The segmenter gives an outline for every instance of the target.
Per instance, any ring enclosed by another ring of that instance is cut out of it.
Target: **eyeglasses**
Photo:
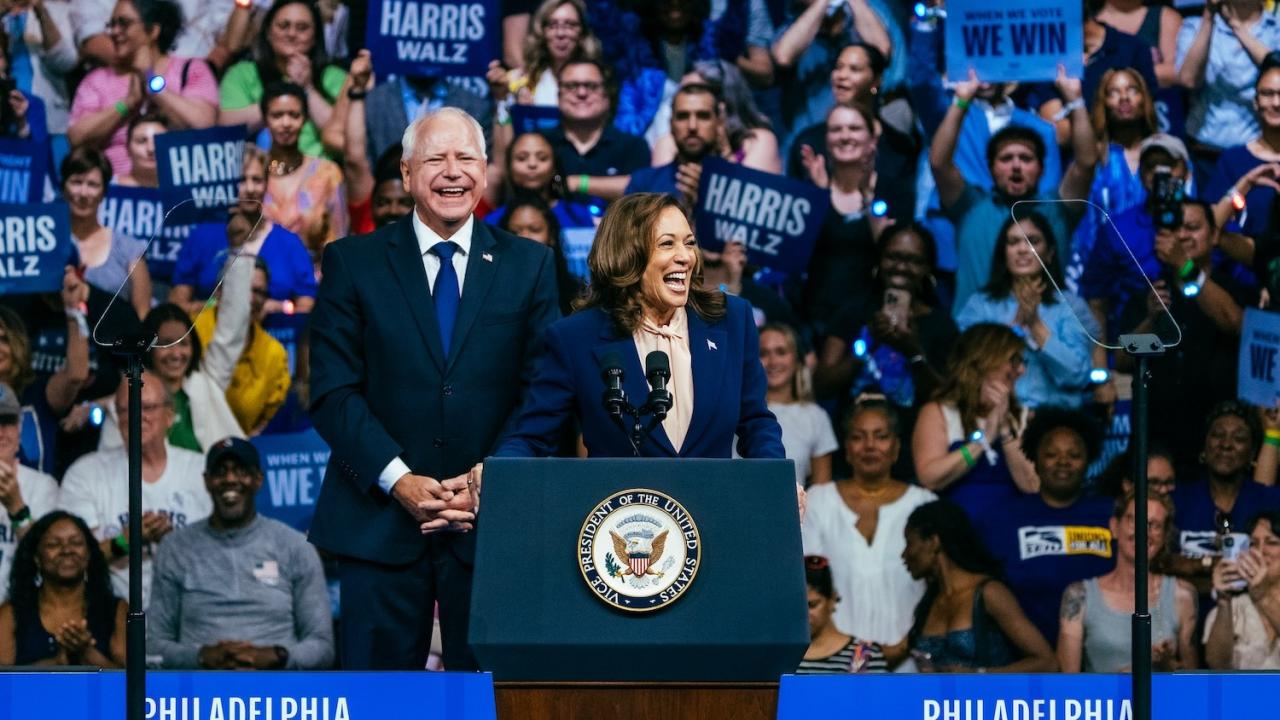
[[[543,23],[543,29],[546,31],[556,31],[563,30],[563,31],[576,33],[580,31],[582,27],[582,23],[578,21],[568,20],[548,20]]]
[[[123,31],[127,30],[134,24],[139,22],[139,20],[126,17],[112,17],[105,24],[105,29],[108,31],[118,28]]]
[[[604,86],[602,82],[585,82],[569,81],[560,83],[560,89],[565,92],[572,94],[580,91],[584,91],[589,94],[595,94],[599,93],[603,90]]]

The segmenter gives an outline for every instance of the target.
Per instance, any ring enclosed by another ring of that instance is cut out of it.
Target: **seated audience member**
[[[82,266],[84,279],[91,285],[113,295],[122,287],[121,298],[130,301],[139,317],[145,316],[151,302],[151,280],[143,254],[146,248],[145,242],[117,233],[99,222],[99,211],[112,175],[112,169],[105,156],[95,148],[75,147],[61,162],[62,195],[69,208],[71,234]]]
[[[1258,135],[1241,145],[1235,145],[1224,150],[1218,158],[1212,177],[1207,181],[1205,197],[1215,203],[1213,207],[1217,225],[1231,228],[1259,240],[1266,234],[1280,176],[1280,118],[1280,53],[1272,52],[1261,62],[1254,88],[1253,110],[1258,128]]]
[[[616,102],[616,87],[606,66],[599,61],[582,58],[569,61],[559,74],[559,106],[562,121],[559,126],[547,132],[560,166],[566,174],[566,190],[571,193],[608,198],[620,197],[625,191],[628,177],[634,171],[650,166],[650,148],[643,139],[616,129],[610,121]]]
[[[771,323],[760,328],[759,353],[767,384],[766,400],[770,411],[776,416],[783,430],[782,434],[786,457],[793,460],[797,483],[804,485],[831,483],[832,477],[832,455],[838,448],[830,419],[826,412],[814,402],[810,373],[799,351],[799,339],[794,329],[786,325]]]
[[[292,83],[278,82],[269,85],[263,93],[261,110],[271,141],[266,164],[267,182],[262,211],[263,215],[301,238],[317,264],[323,246],[348,234],[347,206],[341,167],[324,157],[305,155],[299,144],[299,131],[308,116],[307,95],[301,86]]]
[[[1205,653],[1207,667],[1217,670],[1280,670],[1280,644],[1277,637],[1280,632],[1280,510],[1273,509],[1254,516],[1248,527],[1250,547],[1235,560],[1222,560],[1214,567],[1213,578],[1216,603],[1205,622]]]
[[[841,600],[835,609],[835,623],[838,628],[889,647],[901,643],[912,626],[912,610],[924,592],[924,583],[911,577],[901,560],[905,542],[903,533],[909,515],[919,506],[937,499],[934,494],[915,485],[895,480],[890,474],[900,448],[898,417],[892,405],[879,398],[867,397],[853,406],[844,430],[844,453],[853,470],[850,478],[810,487],[801,531],[806,554],[824,556],[831,561],[830,573]],[[906,648],[898,648],[897,660]]]
[[[1130,495],[1116,503],[1110,527],[1115,543],[1116,567],[1108,574],[1072,583],[1062,595],[1057,653],[1062,672],[1129,672],[1132,655],[1132,618],[1135,602],[1136,513],[1134,496]],[[1190,584],[1173,576],[1152,573],[1149,577],[1147,594],[1152,620],[1151,636],[1153,668],[1159,672],[1198,668],[1198,653],[1195,641],[1197,614],[1196,591]],[[1167,497],[1152,495],[1148,501],[1148,554],[1150,559],[1164,550],[1169,529],[1173,527],[1173,507]]]
[[[1170,495],[1176,486],[1175,458],[1173,453],[1161,443],[1153,442],[1148,445],[1147,481],[1150,494]],[[1134,484],[1132,479],[1134,468],[1133,448],[1115,457],[1103,472],[1098,483],[1099,494],[1114,500],[1119,500],[1134,490]]]
[[[0,505],[6,513],[0,517],[0,601],[8,597],[8,585],[16,547],[35,521],[56,507],[59,486],[51,476],[21,464],[19,460],[21,409],[17,395],[8,385],[0,383]]]
[[[681,86],[705,84],[724,105],[722,137],[722,153],[744,166],[775,174],[780,173],[782,169],[778,151],[778,139],[772,130],[770,121],[756,106],[750,89],[738,68],[726,60],[715,59],[697,62],[681,81]],[[674,134],[668,132],[658,139],[654,146],[652,162],[655,167],[664,165],[675,160],[679,152]]]
[[[978,323],[964,332],[952,349],[947,374],[932,401],[922,407],[913,432],[913,456],[919,483],[964,508],[974,522],[980,522],[988,512],[1002,512],[1001,507],[1024,493],[1035,493],[1040,489],[1034,468],[1018,444],[1027,414],[1016,394],[1016,382],[1025,370],[1025,342],[1004,325]]]
[[[236,359],[225,397],[243,432],[252,437],[261,433],[285,401],[291,383],[287,352],[281,343],[265,331],[261,323],[270,283],[270,273],[262,257],[252,258],[254,269],[249,290],[249,313],[250,325],[240,350],[230,349]],[[203,313],[195,318],[194,325],[202,347],[202,354],[210,352],[210,343],[216,335],[221,313]],[[224,296],[233,289],[224,285],[219,292]]]
[[[159,187],[154,137],[169,131],[169,121],[164,116],[156,113],[135,115],[129,122],[126,135],[127,149],[131,167],[128,174],[115,177],[111,184],[119,186],[155,188]]]
[[[184,242],[179,254],[168,299],[194,314],[200,313],[213,293],[228,259],[235,252],[261,258],[273,271],[264,306],[264,313],[283,312],[286,302],[292,302],[295,312],[306,313],[313,308],[316,290],[316,279],[311,258],[299,237],[264,215],[264,197],[267,187],[267,158],[264,152],[252,146],[245,146],[244,178],[240,185],[238,201],[226,223],[205,223],[196,226]]]
[[[84,520],[63,511],[52,511],[36,521],[19,543],[10,576],[9,601],[0,606],[0,666],[18,665],[123,667],[125,661],[127,604],[114,594],[106,562]]]
[[[258,452],[247,440],[228,438],[213,445],[208,452],[203,480],[214,509],[208,518],[173,533],[160,547],[156,557],[148,626],[148,651],[160,657],[164,668],[247,669],[324,669],[334,660],[334,640],[329,597],[321,563],[316,551],[297,530],[256,512],[255,498],[264,480]]]
[[[521,194],[505,206],[505,211],[497,224],[500,228],[518,236],[544,244],[552,248],[555,258],[559,304],[562,315],[567,316],[573,312],[573,303],[585,290],[585,284],[569,270],[562,242],[563,238],[557,214],[539,197]]]
[[[589,277],[587,258],[591,248],[593,234],[570,234],[562,231],[573,229],[594,228],[600,219],[601,205],[569,197],[563,182],[564,175],[551,145],[546,136],[539,133],[524,133],[516,138],[506,153],[500,194],[503,203],[487,214],[484,220],[492,225],[500,225],[511,204],[523,196],[532,195],[541,200],[552,209],[562,232],[558,240],[564,250],[565,257],[574,275],[585,280]]]
[[[1161,229],[1156,235],[1155,252],[1163,267],[1154,285],[1164,304],[1149,291],[1133,296],[1122,319],[1123,332],[1156,333],[1167,345],[1181,336],[1181,342],[1150,362],[1150,435],[1176,450],[1180,466],[1193,462],[1201,437],[1197,419],[1207,416],[1215,404],[1236,396],[1237,352],[1244,308],[1257,306],[1258,292],[1234,279],[1226,267],[1216,263],[1213,256],[1219,235],[1210,210],[1203,202],[1185,202],[1182,206],[1182,224],[1175,230]],[[1116,359],[1118,370],[1133,371],[1133,358],[1121,352]],[[1245,464],[1257,454],[1255,444]],[[1170,314],[1180,327],[1172,327]]]
[[[247,124],[250,134],[258,134],[265,128],[266,114],[262,108],[265,87],[284,81],[303,87],[306,110],[296,129],[295,143],[302,154],[316,158],[324,152],[319,129],[331,120],[334,110],[333,104],[344,86],[346,75],[338,66],[329,63],[322,36],[323,20],[315,3],[308,0],[275,0],[264,16],[250,58],[233,64],[221,78],[218,122],[222,125]],[[265,145],[260,136],[258,145]]]
[[[588,24],[586,4],[581,0],[547,0],[537,5],[529,22],[529,30],[523,39],[523,66],[508,70],[497,60],[491,62],[487,76],[494,102],[502,102],[509,97],[516,103],[543,106],[556,106],[559,98],[558,76],[568,62],[578,57],[597,59],[601,56],[601,45]]]
[[[1203,149],[1197,152],[1197,177],[1209,178],[1215,160],[1223,150],[1257,134],[1259,129],[1251,105],[1255,97],[1255,84],[1268,51],[1280,49],[1280,22],[1273,14],[1265,12],[1263,0],[1226,0],[1223,4],[1206,4],[1200,17],[1191,16],[1185,19],[1177,36],[1177,65],[1181,84],[1192,91],[1186,121],[1188,139]]]
[[[950,314],[941,309],[935,288],[937,249],[932,233],[915,221],[890,225],[876,244],[876,273],[865,297],[851,297],[830,324],[813,377],[818,398],[835,398],[842,409],[851,398],[866,392],[884,394],[904,418],[903,428],[913,428],[917,409],[929,399],[941,382],[948,354],[959,334]]]
[[[141,422],[143,500],[142,538],[130,538],[128,528],[128,483],[120,481],[128,476],[128,382],[122,382],[115,396],[116,413],[124,447],[98,451],[81,457],[67,471],[63,479],[58,505],[62,509],[81,517],[94,534],[100,552],[110,562],[111,582],[118,596],[128,595],[128,548],[130,542],[144,542],[143,577],[144,605],[150,589],[152,547],[173,530],[201,520],[209,514],[211,505],[200,478],[202,459],[198,453],[174,447],[166,439],[173,420],[173,402],[162,379],[148,370],[143,375]]]
[[[1021,496],[985,517],[980,531],[988,548],[1002,562],[1008,584],[1031,621],[1045,638],[1056,642],[1062,594],[1069,583],[1104,574],[1114,566],[1109,523],[1114,503],[1107,498],[1083,496],[1084,474],[1101,449],[1101,431],[1091,419],[1076,411],[1042,406],[1031,419],[1021,438],[1023,452],[1034,461],[1041,488],[1038,494]]]
[[[805,563],[809,619],[810,645],[795,674],[831,674],[888,672],[888,665],[884,651],[879,644],[858,639],[841,631],[832,619],[841,598],[835,591],[830,567],[825,557],[806,554]]]
[[[956,316],[957,325],[963,330],[977,323],[994,323],[1007,325],[1026,340],[1025,371],[1017,381],[1017,396],[1030,410],[1048,404],[1078,409],[1083,403],[1090,373],[1091,337],[1097,338],[1101,333],[1086,304],[1074,294],[1061,290],[1065,285],[1053,230],[1045,216],[1037,211],[1029,211],[1015,219],[1010,216],[1000,228],[990,262],[989,279],[980,291],[971,295]]]
[[[926,590],[915,610],[915,618],[909,634],[910,647],[923,672],[1054,672],[1058,667],[1049,644],[1023,613],[1016,598],[1000,579],[999,563],[983,545],[963,508],[945,500],[937,500],[917,507],[908,518],[905,531],[906,544],[901,557],[913,579],[926,580]]]
[[[962,308],[969,297],[988,282],[989,260],[997,240],[990,229],[1004,221],[1013,202],[1087,198],[1092,181],[1098,150],[1084,105],[1079,103],[1071,113],[1073,161],[1064,174],[1056,192],[1041,193],[1038,188],[1045,164],[1046,144],[1040,134],[1023,126],[1009,125],[993,135],[986,146],[987,164],[994,182],[994,189],[986,189],[961,173],[955,159],[957,144],[969,105],[980,88],[976,77],[971,74],[970,79],[956,84],[956,100],[948,110],[932,141],[930,163],[943,209],[955,225],[958,260],[955,307]],[[1069,239],[1080,215],[1078,203],[1046,202],[1038,206],[1049,221],[1060,257],[1070,257]],[[1061,70],[1056,84],[1060,94],[1070,104],[1080,99],[1082,91],[1079,79],[1067,77]]]
[[[864,106],[838,106],[829,111],[826,120],[827,157],[807,152],[802,154],[810,182],[828,191],[829,207],[815,243],[804,288],[804,301],[810,322],[818,334],[824,335],[835,313],[850,300],[851,288],[867,288],[873,279],[877,240],[894,218],[876,208],[878,180],[875,164],[879,136],[872,111]],[[909,218],[911,208],[898,206],[895,217],[903,222]]]
[[[124,176],[130,174],[131,164],[126,146],[128,122],[133,115],[151,111],[163,113],[169,120],[173,130],[209,128],[217,122],[218,84],[204,59],[179,57],[170,54],[183,24],[183,12],[173,0],[120,0],[107,24],[115,54],[109,65],[92,70],[80,81],[73,100],[67,138],[73,147],[93,148],[104,151],[114,175]]]

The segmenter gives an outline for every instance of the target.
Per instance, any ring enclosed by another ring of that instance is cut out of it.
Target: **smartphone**
[[[898,328],[906,328],[908,321],[908,315],[911,303],[911,294],[907,290],[895,288],[887,288],[884,293],[883,307],[885,312],[889,317],[894,326]]]
[[[1237,562],[1240,557],[1247,552],[1250,546],[1250,537],[1242,533],[1229,533],[1220,537],[1222,559]],[[1230,583],[1230,587],[1235,590],[1244,590],[1247,586],[1247,581],[1240,579]]]

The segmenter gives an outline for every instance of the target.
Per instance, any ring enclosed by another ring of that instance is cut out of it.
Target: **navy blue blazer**
[[[643,405],[649,389],[632,335],[618,333],[606,312],[594,307],[554,323],[548,330],[535,378],[515,429],[504,442],[496,455],[520,457],[549,455],[556,449],[560,429],[573,415],[579,419],[586,448],[592,457],[629,457],[634,454],[628,436],[606,413],[602,400],[605,387],[599,362],[606,353],[615,352],[623,359],[624,389],[630,404]],[[780,426],[766,404],[766,379],[759,359],[758,336],[749,302],[727,295],[727,313],[722,319],[710,324],[689,308],[688,321],[694,393],[693,414],[683,447],[676,451],[660,423],[639,447],[643,457],[730,458],[735,433],[740,456],[751,458],[784,458]]]
[[[414,519],[378,485],[379,474],[394,457],[400,456],[413,472],[440,479],[461,475],[491,452],[514,422],[535,367],[534,356],[546,328],[560,316],[553,253],[544,246],[476,221],[449,355],[444,354],[427,277],[410,217],[368,235],[341,239],[325,248],[322,280],[310,324],[311,418],[332,451],[309,534],[313,544],[340,555],[389,564],[413,562],[428,549]],[[460,558],[468,561],[475,533],[434,535],[435,542],[449,544]]]

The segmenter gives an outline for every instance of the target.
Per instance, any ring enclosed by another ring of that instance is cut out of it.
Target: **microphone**
[[[610,352],[603,355],[601,359],[602,371],[601,375],[606,387],[603,396],[603,403],[607,412],[614,417],[621,418],[626,402],[625,394],[622,388],[624,374],[620,355],[616,352]]]
[[[667,354],[661,351],[653,351],[647,355],[645,363],[646,369],[646,378],[651,387],[648,404],[651,409],[655,421],[660,422],[664,420],[672,404],[672,398],[670,392],[666,389],[667,383],[670,378],[670,363]]]

